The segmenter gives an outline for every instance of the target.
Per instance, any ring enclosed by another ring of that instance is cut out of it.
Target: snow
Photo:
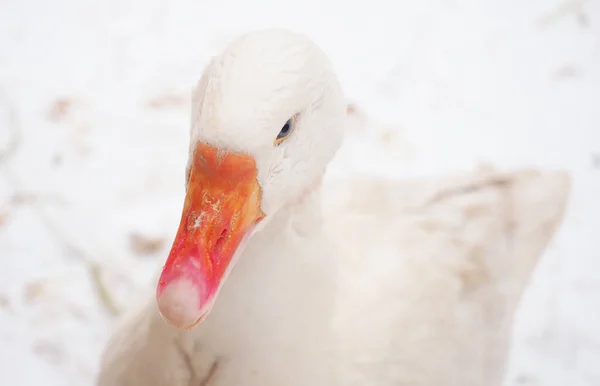
[[[184,184],[184,167],[187,155],[189,91],[208,59],[234,37],[252,28],[283,27],[308,33],[331,56],[350,100],[371,117],[367,128],[351,133],[331,173],[380,173],[401,176],[430,175],[473,168],[480,161],[504,167],[533,166],[570,170],[573,180],[572,198],[565,221],[540,263],[520,307],[506,385],[589,386],[600,385],[600,241],[594,230],[600,229],[600,71],[600,0],[385,1],[351,2],[316,0],[297,1],[185,0],[4,0],[0,5],[0,227],[0,385],[91,386],[112,318],[102,304],[91,279],[97,272],[123,308],[146,289],[165,258],[179,220]],[[146,246],[131,242],[132,233],[157,240]]]

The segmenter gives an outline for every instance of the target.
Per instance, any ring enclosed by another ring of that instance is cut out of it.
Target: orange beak
[[[220,288],[256,225],[264,216],[260,208],[261,190],[257,180],[257,171],[254,159],[248,155],[235,153],[227,153],[206,144],[199,144],[194,151],[182,216],[176,237],[160,277],[156,292],[158,307],[161,314],[169,323],[180,329],[191,329],[205,318],[210,311]]]

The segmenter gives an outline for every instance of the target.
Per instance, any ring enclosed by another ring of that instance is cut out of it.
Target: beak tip
[[[198,284],[184,278],[179,278],[169,283],[157,291],[157,302],[159,311],[162,317],[170,324],[179,329],[185,330],[190,329],[195,326],[202,317],[204,313],[202,305],[204,299],[203,292]]]

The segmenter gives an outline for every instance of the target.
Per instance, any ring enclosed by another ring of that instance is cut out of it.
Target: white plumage
[[[191,331],[180,331],[167,324],[159,314],[154,296],[141,304],[138,310],[126,315],[109,342],[101,364],[98,386],[271,386],[365,385],[490,386],[501,384],[514,312],[533,267],[561,220],[570,187],[565,174],[524,171],[505,174],[489,171],[441,180],[398,182],[375,179],[340,181],[323,180],[325,169],[342,142],[346,108],[340,87],[325,55],[309,39],[286,30],[263,30],[240,37],[208,65],[193,95],[190,150],[190,165],[196,145],[204,143],[225,152],[248,154],[256,163],[256,179],[261,190],[260,209],[265,216],[224,283],[209,316]],[[277,147],[272,143],[284,123],[297,113],[293,133]]]

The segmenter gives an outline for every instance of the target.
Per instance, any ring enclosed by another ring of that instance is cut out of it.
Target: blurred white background
[[[506,385],[600,386],[600,159],[600,0],[494,0],[372,1],[112,0],[1,0],[0,5],[0,334],[0,385],[92,386],[100,351],[109,332],[113,308],[122,308],[145,290],[165,258],[179,220],[184,185],[190,89],[209,58],[233,38],[253,28],[284,27],[307,33],[331,56],[349,98],[367,116],[364,124],[351,133],[331,172],[338,173],[381,173],[402,176],[429,175],[468,169],[483,161],[502,167],[535,166],[569,170],[573,179],[573,189],[566,220],[540,263],[520,307]]]

